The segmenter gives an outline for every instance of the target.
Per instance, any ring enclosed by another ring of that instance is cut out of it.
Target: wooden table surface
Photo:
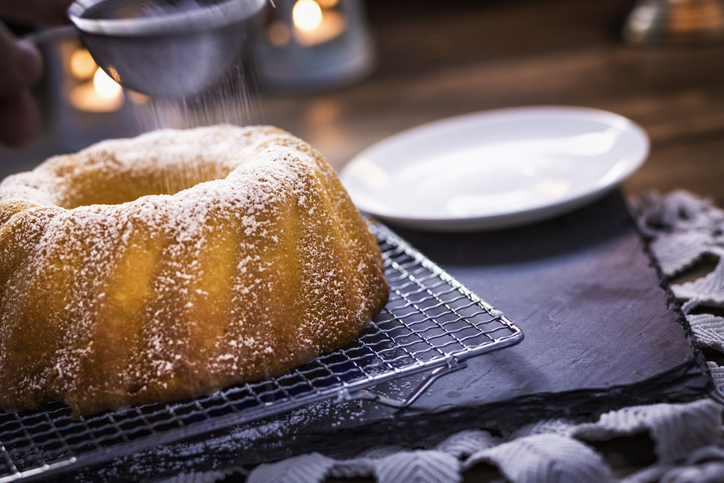
[[[444,117],[489,109],[529,105],[577,105],[609,110],[630,118],[647,130],[652,142],[651,154],[644,167],[623,184],[626,195],[635,197],[653,189],[666,192],[680,187],[712,198],[724,206],[724,46],[658,46],[643,48],[624,45],[618,32],[631,0],[517,0],[448,2],[417,1],[367,2],[366,7],[377,45],[378,68],[370,78],[354,86],[332,92],[300,97],[267,96],[263,101],[264,121],[292,131],[322,151],[338,169],[364,148],[396,132]]]

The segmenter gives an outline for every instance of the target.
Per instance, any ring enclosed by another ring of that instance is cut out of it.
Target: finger
[[[36,47],[27,42],[16,42],[5,26],[0,23],[0,73],[0,97],[6,97],[34,85],[42,75],[42,58]]]
[[[0,143],[4,144],[11,147],[16,147],[26,143],[32,139],[39,131],[41,127],[41,115],[37,104],[28,91],[24,91],[14,97],[10,98],[0,99]]]

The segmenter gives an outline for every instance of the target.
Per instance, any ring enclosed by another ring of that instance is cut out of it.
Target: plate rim
[[[358,209],[378,218],[404,226],[435,231],[461,231],[490,230],[513,227],[544,220],[554,217],[583,206],[600,198],[612,191],[622,182],[638,170],[646,161],[650,153],[650,139],[645,130],[638,124],[626,117],[613,112],[595,108],[580,106],[550,105],[532,105],[478,111],[442,118],[403,130],[382,139],[359,152],[340,170],[340,180],[348,191],[345,180],[354,177],[350,172],[350,168],[354,163],[363,158],[372,159],[378,153],[404,142],[409,138],[415,139],[429,131],[439,134],[440,130],[454,130],[460,126],[465,126],[473,120],[484,123],[488,118],[495,122],[503,117],[519,118],[523,115],[528,116],[572,118],[583,116],[588,120],[596,120],[621,127],[637,136],[641,142],[641,155],[629,162],[623,170],[605,184],[585,191],[581,194],[569,196],[553,202],[530,208],[500,214],[464,217],[435,217],[413,216],[385,213],[358,204]],[[350,191],[350,197],[356,203]]]

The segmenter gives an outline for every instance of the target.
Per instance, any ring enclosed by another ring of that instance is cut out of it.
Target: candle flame
[[[93,77],[93,85],[96,92],[99,96],[108,99],[112,99],[122,95],[122,88],[100,68],[98,68]]]
[[[298,0],[294,7],[292,14],[294,23],[296,27],[303,31],[312,31],[318,28],[322,22],[322,12],[321,8],[317,2],[313,0]]]
[[[124,103],[124,97],[122,88],[99,68],[97,67],[92,79],[74,86],[72,88],[69,93],[69,102],[75,108],[81,111],[97,113],[107,113],[117,111],[121,109]]]

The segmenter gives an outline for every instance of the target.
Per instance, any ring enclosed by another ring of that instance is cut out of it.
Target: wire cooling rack
[[[313,402],[333,398],[338,400],[367,399],[399,408],[408,407],[439,377],[464,367],[464,359],[517,343],[523,338],[523,333],[500,312],[492,308],[384,226],[373,222],[370,226],[381,248],[391,292],[387,306],[350,345],[321,357],[283,376],[261,382],[235,386],[205,397],[169,404],[155,404],[72,419],[69,407],[59,403],[50,403],[42,411],[0,412],[0,483],[41,479],[153,446],[175,441],[276,414]],[[424,382],[404,400],[398,401],[367,391],[370,387],[385,381],[422,372],[430,372]]]

